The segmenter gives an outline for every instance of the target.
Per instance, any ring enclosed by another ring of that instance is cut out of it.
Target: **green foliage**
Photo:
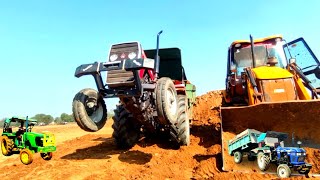
[[[114,112],[112,111],[111,113],[110,110],[107,114],[107,117],[108,119],[113,117],[114,116]]]
[[[60,116],[61,121],[64,122],[74,122],[74,118],[72,114],[70,115],[66,113],[62,113]]]
[[[54,121],[54,119],[51,115],[41,114],[37,114],[33,117],[32,118],[32,119],[36,119],[38,122],[38,124],[42,122],[46,124],[49,124]]]
[[[5,119],[3,118],[4,119],[0,119],[0,128],[3,128],[4,122]]]

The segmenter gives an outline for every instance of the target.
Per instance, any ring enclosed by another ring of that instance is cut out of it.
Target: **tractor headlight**
[[[301,156],[303,154],[301,153],[297,153],[297,156]]]
[[[118,55],[116,54],[114,54],[110,56],[110,61],[115,61],[118,57]]]
[[[136,57],[136,53],[134,52],[132,52],[128,54],[129,59],[134,59]]]

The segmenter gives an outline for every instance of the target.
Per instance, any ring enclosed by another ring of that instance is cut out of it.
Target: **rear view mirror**
[[[292,63],[296,63],[296,59],[294,58],[290,58],[289,61],[290,65]]]

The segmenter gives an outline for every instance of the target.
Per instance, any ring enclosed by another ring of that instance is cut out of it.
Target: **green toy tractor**
[[[23,164],[27,165],[32,163],[33,159],[33,154],[39,152],[41,156],[44,160],[50,160],[52,157],[52,152],[56,151],[55,141],[55,137],[52,133],[48,132],[38,133],[32,132],[32,128],[37,124],[37,120],[33,119],[28,119],[28,115],[26,118],[16,117],[8,118],[5,120],[3,130],[1,142],[1,151],[4,156],[9,156],[15,153],[20,153],[20,159]],[[19,128],[17,132],[12,132],[12,128],[10,125],[15,122],[19,124]]]

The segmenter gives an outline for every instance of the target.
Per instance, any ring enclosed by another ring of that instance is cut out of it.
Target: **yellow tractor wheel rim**
[[[21,155],[21,159],[23,163],[28,163],[29,159],[29,155],[27,153],[23,152]]]
[[[1,148],[2,152],[6,153],[7,151],[6,147],[5,146],[4,142],[1,143]]]

